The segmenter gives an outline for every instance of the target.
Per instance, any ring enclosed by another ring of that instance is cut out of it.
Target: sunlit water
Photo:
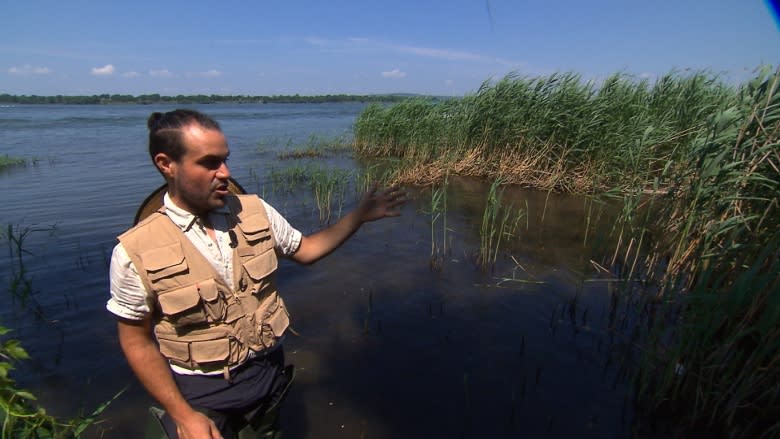
[[[442,215],[434,224],[434,240],[441,253],[435,269],[431,269],[431,191],[414,189],[401,217],[367,225],[338,251],[310,268],[284,261],[280,266],[279,287],[287,300],[298,336],[289,336],[285,345],[288,361],[297,365],[298,375],[283,412],[284,435],[291,438],[504,437],[623,437],[629,434],[634,413],[624,367],[615,357],[616,334],[610,330],[610,282],[603,282],[591,261],[608,251],[609,211],[582,198],[518,190],[507,191],[504,198],[527,212],[514,236],[506,239],[493,269],[483,272],[477,266],[480,227],[488,186],[475,181],[452,179],[448,195],[446,236]],[[107,263],[116,235],[127,229],[141,200],[163,182],[150,163],[146,149],[146,119],[150,113],[174,107],[132,106],[17,106],[0,108],[0,153],[25,158],[35,164],[0,172],[1,223],[25,232],[23,264],[45,319],[32,318],[30,298],[26,305],[4,293],[0,298],[0,324],[13,328],[33,359],[19,364],[14,376],[23,387],[32,388],[51,412],[66,415],[92,409],[124,388],[128,388],[107,410],[94,436],[141,438],[150,399],[137,383],[118,348],[113,317],[104,308],[108,295]],[[220,121],[230,144],[232,173],[246,189],[262,194],[297,227],[308,233],[320,227],[319,214],[308,191],[287,192],[275,187],[270,172],[303,163],[277,158],[278,153],[305,143],[313,135],[325,138],[348,136],[361,104],[293,105],[206,105],[198,107]],[[365,167],[345,155],[307,161],[317,166],[333,166],[356,173]],[[18,269],[5,246],[0,258],[3,292]],[[346,190],[345,210],[355,205],[356,190]]]

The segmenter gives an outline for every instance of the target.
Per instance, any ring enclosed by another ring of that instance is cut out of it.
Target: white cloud
[[[199,77],[212,78],[223,76],[221,71],[214,69],[202,72],[187,72],[183,74],[184,77],[189,78]],[[164,76],[170,74],[168,77],[176,76],[169,72],[166,74],[161,71],[159,76]]]
[[[480,62],[495,63],[508,66],[520,66],[524,64],[506,59],[478,54],[470,52],[445,49],[440,49],[425,47],[421,47],[401,45],[389,45],[388,47],[393,50],[398,52],[410,54],[418,56],[455,61],[463,61]]]
[[[448,79],[444,81],[444,82],[446,86],[450,87],[454,85],[454,81],[450,79]]]
[[[450,61],[461,61],[485,63],[493,63],[516,68],[526,65],[524,63],[493,56],[470,52],[466,51],[396,44],[360,37],[353,37],[337,40],[332,40],[315,37],[308,37],[303,40],[309,44],[325,50],[352,51],[388,51],[429,58],[442,59]]]
[[[126,78],[134,78],[139,77],[142,75],[139,73],[134,71],[130,71],[130,72],[123,73],[122,76]]]
[[[91,74],[95,76],[108,76],[113,75],[115,71],[115,67],[111,64],[108,64],[102,67],[95,67],[91,69]]]
[[[159,70],[150,70],[149,73],[150,76],[160,78],[170,78],[175,76],[173,73],[166,69],[161,69]]]
[[[403,78],[407,76],[407,72],[403,72],[398,69],[392,69],[394,70],[381,72],[382,77],[387,78]]]
[[[655,77],[655,74],[650,72],[644,72],[640,74],[640,78],[645,79],[651,79]]]
[[[331,43],[327,40],[322,38],[312,37],[304,38],[305,42],[311,45],[318,46],[325,46],[330,44]]]
[[[396,45],[389,46],[393,49],[403,53],[407,53],[420,56],[443,59],[450,60],[485,61],[489,59],[481,55],[468,52],[432,48]]]
[[[9,74],[25,76],[34,75],[46,75],[51,73],[50,69],[46,67],[37,67],[27,64],[22,66],[14,66],[8,69]]]

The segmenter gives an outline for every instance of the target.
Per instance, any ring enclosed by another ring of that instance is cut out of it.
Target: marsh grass
[[[519,224],[525,213],[511,205],[506,206],[502,201],[502,193],[499,189],[502,183],[499,178],[491,184],[487,197],[480,229],[480,246],[477,258],[477,265],[483,272],[493,268],[497,259],[499,251],[503,242],[516,236]]]
[[[292,159],[315,158],[324,157],[330,154],[343,153],[351,151],[351,143],[346,136],[329,138],[312,134],[303,145],[292,145],[289,140],[284,151],[278,153],[276,158],[283,159]]]
[[[320,223],[330,223],[332,215],[334,209],[336,217],[340,217],[341,215],[350,181],[351,174],[347,171],[335,172],[332,169],[327,171],[319,172],[312,176],[311,185],[319,214]]]
[[[440,186],[431,188],[431,194],[430,211],[425,213],[430,214],[431,243],[430,266],[432,270],[441,270],[448,251],[447,242],[449,230],[447,224],[447,202],[448,180],[446,177]],[[437,224],[440,223],[440,229]]]
[[[358,178],[354,173],[345,169],[328,167],[312,163],[306,163],[299,165],[280,168],[272,168],[269,173],[269,177],[273,193],[286,193],[301,192],[301,202],[305,204],[305,196],[310,194],[321,223],[329,223],[334,215],[340,217],[350,188],[356,186]]]
[[[780,71],[765,70],[738,91],[734,104],[709,117],[706,128],[690,140],[680,161],[687,166],[668,163],[649,189],[639,183],[624,199],[624,212],[616,227],[620,242],[607,266],[618,267],[617,273],[625,282],[620,295],[625,303],[633,302],[633,327],[630,338],[638,350],[637,388],[640,405],[664,419],[674,419],[678,429],[714,433],[730,437],[776,437],[780,432],[780,302],[780,129]],[[641,295],[634,280],[640,280]]]
[[[595,188],[632,187],[631,183],[642,176],[659,174],[670,161],[674,163],[685,153],[681,147],[700,132],[709,117],[736,102],[737,91],[706,72],[686,74],[672,72],[652,83],[620,74],[613,75],[599,84],[583,80],[574,73],[558,73],[545,77],[533,78],[510,75],[496,82],[485,82],[475,94],[458,99],[435,101],[420,99],[405,101],[390,107],[371,105],[358,117],[355,126],[355,149],[361,155],[375,157],[397,157],[414,164],[417,169],[404,175],[410,182],[446,172],[433,172],[440,167],[454,174],[482,177],[533,187],[583,193]]]
[[[2,154],[4,155],[0,155],[0,171],[8,168],[22,166],[26,166],[27,162],[24,158],[13,157],[6,154]]]

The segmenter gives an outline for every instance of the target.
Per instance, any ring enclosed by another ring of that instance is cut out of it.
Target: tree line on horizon
[[[143,104],[200,104],[223,103],[253,104],[268,103],[327,103],[350,102],[372,103],[377,102],[399,102],[419,95],[407,94],[387,94],[365,95],[331,94],[325,95],[302,96],[298,94],[292,95],[259,96],[239,95],[183,95],[169,96],[157,94],[130,95],[126,94],[70,95],[53,95],[49,96],[0,94],[0,103],[5,104]]]

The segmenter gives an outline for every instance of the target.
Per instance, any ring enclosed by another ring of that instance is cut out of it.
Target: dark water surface
[[[488,187],[479,182],[453,179],[448,193],[447,238],[442,238],[442,218],[434,224],[438,244],[448,243],[439,270],[431,270],[430,190],[411,190],[412,199],[404,208],[402,217],[367,225],[337,252],[313,266],[301,267],[285,260],[280,264],[279,287],[288,304],[298,336],[289,336],[285,345],[288,361],[297,365],[297,380],[283,411],[284,434],[289,438],[506,437],[628,437],[634,413],[620,362],[614,359],[614,338],[609,330],[611,283],[602,281],[593,269],[594,244],[606,246],[610,215],[582,198],[518,190],[506,191],[505,198],[529,213],[491,271],[484,273],[476,267],[480,225]],[[45,319],[37,320],[7,293],[0,296],[0,324],[13,328],[33,359],[20,364],[14,375],[22,386],[32,389],[53,413],[69,415],[95,407],[127,386],[125,393],[109,407],[94,436],[141,438],[150,399],[135,380],[118,347],[113,317],[104,309],[108,294],[107,263],[117,235],[129,227],[140,201],[162,181],[147,159],[145,121],[149,114],[169,107],[134,106],[16,106],[0,108],[0,154],[22,157],[36,163],[0,172],[2,210],[0,224],[13,226],[17,233],[26,230],[24,264]],[[295,226],[308,233],[321,225],[310,193],[278,190],[270,173],[302,162],[277,159],[277,153],[306,142],[312,135],[329,138],[347,135],[362,104],[208,105],[198,107],[221,122],[231,147],[230,169],[247,190],[263,194]],[[334,166],[356,173],[364,167],[344,156],[308,161],[317,166]],[[0,258],[3,293],[13,275],[5,238]],[[357,193],[352,187],[346,193],[346,209],[353,206]]]

